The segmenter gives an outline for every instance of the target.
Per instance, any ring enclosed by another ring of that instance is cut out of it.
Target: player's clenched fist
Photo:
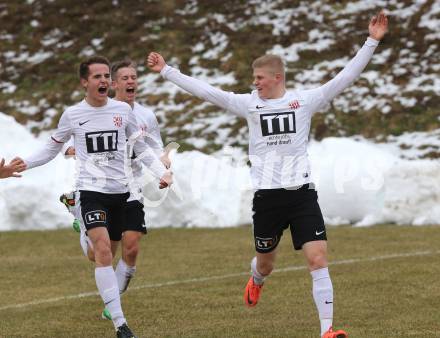
[[[159,72],[165,67],[166,63],[162,55],[156,52],[151,52],[147,57],[146,63],[151,70],[155,72]]]
[[[173,182],[173,175],[172,171],[168,169],[165,173],[161,178],[160,180],[159,189],[163,189],[167,187],[170,187]]]

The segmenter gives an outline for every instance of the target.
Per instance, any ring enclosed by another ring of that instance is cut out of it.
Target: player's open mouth
[[[98,92],[101,94],[106,94],[107,92],[107,87],[103,86],[102,86],[98,88]]]
[[[135,90],[134,87],[128,87],[126,90],[126,92],[130,94],[134,94]]]

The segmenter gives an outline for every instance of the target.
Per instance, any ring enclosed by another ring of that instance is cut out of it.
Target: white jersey
[[[137,127],[141,130],[144,141],[155,153],[159,158],[163,152],[163,142],[160,133],[160,128],[154,112],[150,109],[135,102],[134,103],[133,110],[136,120]],[[127,169],[128,175],[133,180],[130,180],[130,196],[128,201],[139,200],[142,202],[142,182],[139,181],[143,174],[143,168],[135,153],[130,163],[132,167]]]
[[[182,74],[178,70],[166,65],[161,72],[162,76],[194,95],[195,95],[246,119],[249,127],[249,157],[251,164],[251,176],[254,189],[270,189],[296,187],[311,182],[311,173],[307,150],[308,137],[310,129],[312,115],[327,105],[329,101],[351,84],[360,74],[370,60],[379,41],[368,38],[364,45],[342,71],[333,79],[322,86],[309,90],[287,90],[283,97],[276,99],[261,99],[256,90],[249,94],[236,94],[215,88],[203,82]]]
[[[79,171],[76,186],[77,190],[86,190],[107,193],[124,193],[128,191],[128,182],[125,171],[126,145],[127,139],[139,136],[141,133],[136,125],[136,120],[131,108],[127,103],[114,100],[109,98],[106,104],[101,107],[92,107],[84,100],[77,104],[68,108],[62,115],[57,129],[52,136],[45,148],[24,160],[29,168],[39,166],[48,162],[56,156],[66,142],[73,136],[76,158],[79,163]],[[164,166],[150,148],[138,137],[133,147],[135,152],[143,155],[141,161],[152,171],[153,175],[159,178],[163,176],[166,170]]]

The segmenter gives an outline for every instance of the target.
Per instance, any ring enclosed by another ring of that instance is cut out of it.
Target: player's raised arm
[[[160,73],[164,78],[172,82],[189,93],[229,111],[231,96],[236,95],[233,93],[224,91],[214,87],[202,81],[183,74],[178,70],[167,65],[162,55],[156,52],[151,52],[147,58],[147,65],[152,71]]]
[[[325,101],[330,101],[350,85],[354,80],[358,78],[367,65],[380,41],[386,33],[388,28],[388,20],[384,12],[382,11],[377,15],[372,18],[369,25],[369,36],[363,46],[356,55],[344,68],[341,72],[337,74],[335,78],[320,87]]]

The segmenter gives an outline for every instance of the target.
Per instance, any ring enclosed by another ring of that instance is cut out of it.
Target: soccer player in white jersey
[[[252,274],[245,289],[244,298],[246,306],[252,307],[257,304],[266,277],[272,272],[279,242],[284,230],[290,227],[294,248],[303,250],[312,279],[312,293],[319,315],[321,327],[321,338],[344,338],[348,336],[344,330],[332,330],[333,312],[333,288],[328,269],[326,231],[311,176],[307,152],[307,145],[312,115],[323,107],[357,78],[368,63],[376,47],[387,31],[388,25],[386,15],[382,12],[377,16],[373,17],[369,25],[369,37],[356,55],[336,77],[320,87],[309,90],[286,90],[284,65],[280,57],[272,55],[264,55],[252,62],[255,90],[248,94],[236,94],[215,88],[203,82],[182,74],[177,70],[167,65],[160,54],[153,52],[148,55],[147,63],[150,68],[188,92],[246,119],[249,127],[249,155],[251,163],[251,175],[255,191],[253,202],[253,220],[256,255],[251,262]]]
[[[121,307],[117,278],[112,266],[112,254],[110,246],[109,231],[124,227],[124,210],[126,201],[129,196],[125,167],[126,146],[128,138],[133,139],[139,134],[134,115],[131,108],[128,104],[108,98],[108,91],[111,86],[109,61],[105,57],[94,56],[81,63],[79,68],[80,82],[86,93],[86,98],[77,104],[66,109],[60,119],[58,127],[44,148],[24,160],[28,169],[45,164],[54,158],[60,151],[63,145],[73,135],[77,161],[79,161],[79,172],[76,185],[80,193],[81,216],[95,250],[95,278],[98,289],[106,307],[110,313],[118,338],[135,338],[127,323]],[[155,177],[160,178],[160,187],[164,188],[172,183],[172,174],[160,161],[152,150],[139,137],[133,148]]]
[[[16,159],[11,160],[6,166],[5,164],[5,160],[3,157],[0,161],[0,179],[4,178],[15,177],[22,177],[18,173],[24,170],[25,170],[25,166],[20,160]]]
[[[130,169],[131,169],[130,178],[132,178],[130,188],[130,196],[127,202],[126,218],[126,222],[122,238],[122,256],[116,268],[117,276],[120,280],[120,284],[125,290],[136,269],[136,261],[139,250],[139,242],[143,234],[148,233],[145,224],[144,201],[142,190],[139,186],[139,179],[143,176],[142,168],[135,154],[133,154]],[[141,129],[144,140],[154,151],[168,169],[170,165],[168,154],[163,152],[163,143],[161,138],[159,126],[155,115],[150,109],[135,102],[138,86],[136,64],[130,60],[127,59],[113,63],[111,68],[112,86],[115,92],[115,99],[121,101],[128,103],[132,108],[136,118],[137,126]]]
[[[142,236],[148,232],[145,223],[144,203],[140,181],[143,175],[142,166],[136,156],[132,156],[129,169],[131,178],[129,182],[130,192],[125,211],[125,227],[118,232],[110,233],[113,257],[120,240],[122,244],[122,256],[117,265],[115,271],[119,288],[121,294],[125,292],[136,270],[136,262],[139,250],[139,242]],[[132,107],[136,120],[137,126],[141,131],[145,141],[161,160],[166,167],[170,168],[170,160],[167,153],[163,149],[163,142],[160,133],[160,129],[155,115],[152,110],[135,102],[138,86],[136,64],[132,61],[127,59],[112,63],[111,69],[112,87],[115,92],[115,100],[126,102]],[[84,253],[90,260],[94,262],[94,250],[87,237],[85,229],[81,229],[80,240]],[[78,212],[74,202],[66,197],[64,203],[76,218]],[[63,149],[62,153],[68,156],[75,156],[75,148],[70,141]],[[103,317],[109,318],[109,314],[104,310]]]
[[[87,234],[87,230],[82,220],[80,202],[79,204],[80,192],[76,190],[67,193],[63,193],[60,197],[60,202],[64,204],[70,213],[74,216],[74,220],[72,226],[75,231],[80,233],[79,242],[84,254],[91,262],[95,263],[95,254],[92,242],[91,241]],[[116,255],[117,249],[122,238],[122,228],[118,228],[113,227],[108,228],[109,232],[110,245],[113,259]],[[127,275],[126,272],[120,269],[116,269],[115,272],[117,278],[120,295],[126,291],[128,285],[127,280],[129,281],[132,277],[132,275]],[[75,157],[75,151],[73,137],[67,142],[65,143],[60,153],[67,157]],[[113,320],[110,313],[105,307],[101,317],[104,319]],[[128,211],[125,209],[124,214]]]

